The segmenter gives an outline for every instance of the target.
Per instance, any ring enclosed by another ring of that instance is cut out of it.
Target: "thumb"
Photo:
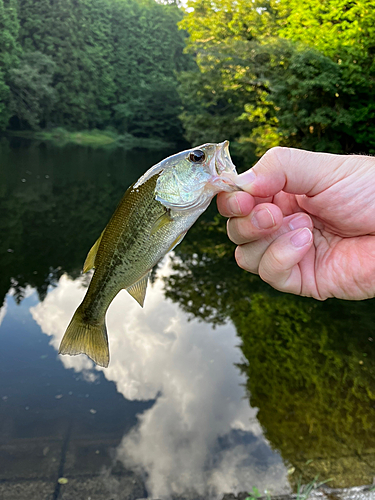
[[[236,184],[253,196],[265,198],[276,194],[281,191],[294,194],[305,194],[311,197],[324,190],[353,171],[353,157],[349,156],[313,152],[283,147],[274,147],[266,152],[254,167],[238,176]],[[356,156],[356,161],[365,158]]]

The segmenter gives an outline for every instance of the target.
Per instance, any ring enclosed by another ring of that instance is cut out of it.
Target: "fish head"
[[[235,179],[237,175],[236,169],[230,157],[228,140],[221,143],[208,143],[171,156],[158,164],[158,177],[155,190],[155,198],[166,207],[175,210],[193,210],[198,208],[203,210],[207,207],[214,195],[221,191],[231,192],[242,189],[235,185]]]

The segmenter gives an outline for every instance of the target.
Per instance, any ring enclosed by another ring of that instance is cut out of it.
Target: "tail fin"
[[[109,354],[108,341],[106,327],[104,318],[102,324],[89,324],[82,319],[82,314],[80,306],[76,311],[69,325],[61,342],[59,350],[59,354],[64,354],[75,355],[83,353],[90,357],[95,363],[106,368],[109,363]]]

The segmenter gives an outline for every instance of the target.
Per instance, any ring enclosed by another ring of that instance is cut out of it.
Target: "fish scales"
[[[158,233],[149,236],[152,228],[157,220],[166,213],[165,207],[159,202],[155,200],[154,193],[157,177],[155,176],[135,190],[132,186],[125,194],[112,217],[104,233],[98,250],[96,263],[97,267],[83,303],[85,311],[90,319],[97,320],[102,317],[109,305],[120,290],[128,288],[140,279],[155,266],[164,255],[177,236],[181,225],[181,216],[167,227],[163,227]],[[110,258],[106,260],[102,256],[107,256]]]

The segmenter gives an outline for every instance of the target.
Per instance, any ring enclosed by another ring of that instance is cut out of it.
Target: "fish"
[[[98,365],[107,367],[109,363],[109,348],[105,318],[107,309],[117,294],[124,288],[143,308],[147,285],[151,271],[161,260],[181,242],[188,230],[209,205],[213,197],[221,191],[232,192],[242,189],[235,184],[237,175],[236,168],[230,157],[228,140],[221,143],[209,143],[174,154],[153,166],[126,191],[107,225],[88,253],[83,268],[83,273],[94,270],[86,295],[74,314],[67,328],[60,345],[59,354],[77,355],[84,353]]]

